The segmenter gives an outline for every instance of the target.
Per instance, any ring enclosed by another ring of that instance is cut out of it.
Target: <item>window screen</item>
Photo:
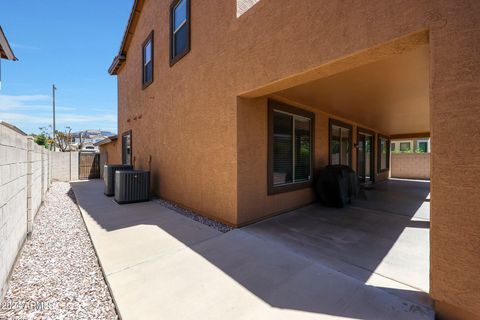
[[[343,126],[331,123],[330,126],[330,165],[344,165],[351,166],[351,129]]]
[[[273,150],[274,148],[273,157],[273,165],[274,169],[273,180],[273,185],[279,185],[293,182],[293,116],[278,112],[274,112],[274,117]]]
[[[275,110],[273,119],[273,186],[299,182],[311,180],[311,120],[303,117]]]
[[[295,165],[294,172],[294,181],[305,181],[310,179],[311,173],[310,160],[311,162],[311,137],[310,126],[311,124],[309,119],[299,118],[295,118],[294,121],[295,135],[294,133],[295,141],[295,157],[294,161]]]

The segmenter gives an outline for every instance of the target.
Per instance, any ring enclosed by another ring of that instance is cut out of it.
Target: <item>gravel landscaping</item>
[[[182,208],[175,204],[169,201],[163,199],[155,198],[153,201],[178,213],[186,217],[215,229],[223,233],[233,230],[233,228],[227,225],[200,215],[192,211]]]
[[[7,292],[0,309],[0,319],[118,319],[112,299],[101,270],[93,247],[76,203],[74,195],[68,183],[56,182],[52,186],[46,197],[45,201],[37,215],[32,236],[26,243],[19,259],[14,269]]]

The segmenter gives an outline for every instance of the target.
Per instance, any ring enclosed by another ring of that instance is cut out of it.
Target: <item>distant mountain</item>
[[[72,131],[72,136],[75,138],[79,138],[81,134],[83,138],[92,138],[101,136],[106,137],[111,136],[116,134],[109,131],[101,130],[81,130],[83,131],[73,132]]]

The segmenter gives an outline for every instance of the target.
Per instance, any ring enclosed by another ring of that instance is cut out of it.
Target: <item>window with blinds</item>
[[[351,166],[352,152],[352,127],[349,125],[333,119],[330,119],[330,142],[329,140],[330,150],[329,161],[331,165],[344,165]]]
[[[282,108],[282,104],[276,104],[271,111],[271,122],[270,143],[271,143],[269,156],[271,163],[270,179],[269,184],[271,188],[282,187],[286,187],[312,181],[312,116],[307,112],[298,111],[302,114],[295,113],[295,107]]]

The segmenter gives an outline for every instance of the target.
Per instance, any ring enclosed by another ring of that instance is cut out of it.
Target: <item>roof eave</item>
[[[1,27],[0,25],[0,58],[6,59],[9,60],[16,61],[18,60],[15,56]]]
[[[117,73],[123,64],[126,59],[126,54],[131,41],[130,41],[139,18],[141,10],[144,4],[144,0],[135,0],[133,4],[132,8],[126,28],[123,36],[122,41],[119,52],[113,61],[108,71],[110,75],[117,75]]]
[[[118,73],[118,72],[126,59],[126,55],[122,54],[120,54],[115,57],[111,65],[108,70],[108,73],[111,75],[117,75]]]
[[[93,144],[95,146],[99,146],[107,144],[112,142],[118,139],[117,135],[113,135]]]
[[[2,125],[20,134],[24,136],[29,136],[26,133],[14,125],[11,124],[4,121],[0,120],[0,125]]]

